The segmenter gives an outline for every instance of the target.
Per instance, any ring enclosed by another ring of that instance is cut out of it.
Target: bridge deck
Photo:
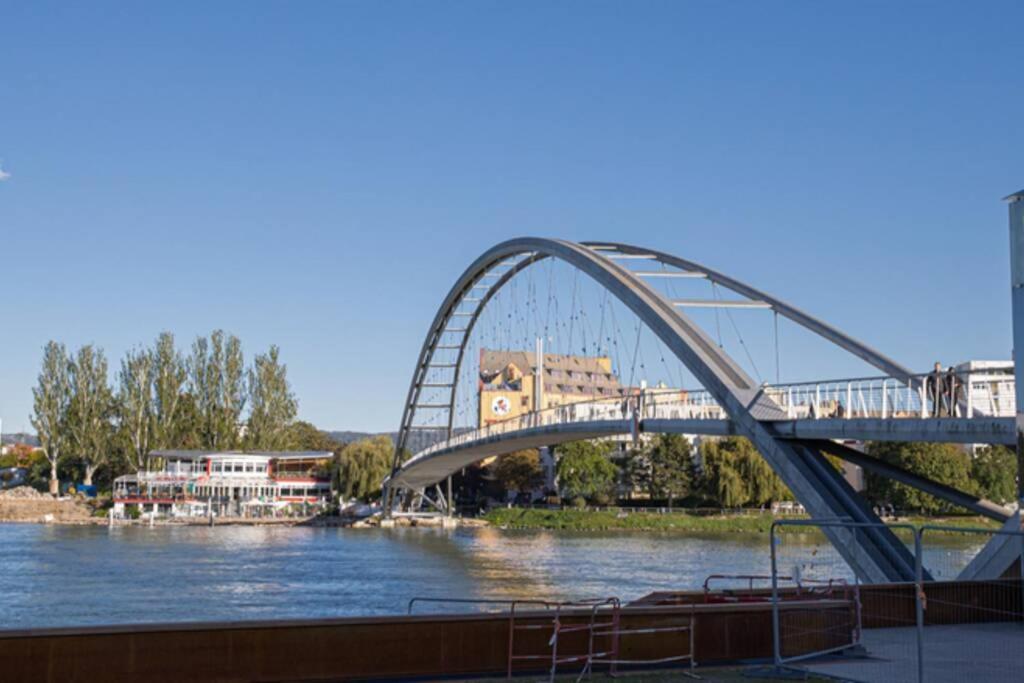
[[[442,480],[466,466],[487,458],[523,449],[557,445],[565,442],[631,434],[634,422],[629,419],[600,419],[547,424],[506,431],[481,430],[460,436],[427,449],[406,463],[389,483],[414,488],[422,488]],[[884,441],[923,441],[927,442],[1015,444],[1014,418],[1004,417],[977,418],[941,418],[895,419],[891,418],[801,419],[765,423],[776,437],[790,439],[828,439]],[[639,431],[655,433],[677,433],[713,436],[728,436],[738,433],[729,419],[678,419],[650,418],[638,422]]]

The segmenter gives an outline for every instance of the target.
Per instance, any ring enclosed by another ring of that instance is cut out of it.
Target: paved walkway
[[[1024,679],[1024,625],[1011,623],[925,627],[924,635],[924,667],[926,683],[981,683],[1019,681]],[[833,658],[805,663],[806,670],[838,678],[869,683],[914,683],[917,679],[917,644],[915,628],[865,629],[862,640],[868,654],[868,658]]]

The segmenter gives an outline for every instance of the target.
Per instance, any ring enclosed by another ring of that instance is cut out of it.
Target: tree
[[[155,421],[153,416],[154,394],[154,358],[152,353],[143,349],[129,351],[121,362],[118,378],[118,388],[116,405],[120,438],[123,443],[129,467],[137,472],[144,471],[148,468],[149,455],[154,434]]]
[[[635,491],[643,491],[653,498],[652,475],[652,466],[649,449],[641,447],[639,448],[632,448],[626,453],[621,470],[621,479],[628,496],[632,498]]]
[[[22,443],[13,443],[8,448],[8,453],[0,457],[0,468],[13,467],[26,467],[34,460],[36,455],[39,451],[28,444]]]
[[[871,456],[916,474],[968,493],[974,493],[975,487],[970,478],[971,465],[970,456],[960,448],[952,444],[926,443],[873,442],[868,445],[868,452]],[[889,503],[900,509],[918,511],[927,515],[951,511],[955,506],[917,489],[876,474],[869,472],[867,478],[869,498],[876,502]]]
[[[202,447],[218,450],[229,450],[238,444],[240,418],[245,405],[244,362],[239,339],[216,329],[208,339],[200,337],[195,340],[188,363],[189,390],[195,401],[198,423],[198,436]]]
[[[395,447],[390,437],[381,435],[350,443],[344,447],[338,455],[338,473],[341,492],[344,498],[351,499],[370,500],[380,495],[384,478],[390,473]]]
[[[327,433],[320,430],[310,423],[303,421],[294,421],[287,428],[287,438],[288,448],[294,448],[299,450],[340,452],[343,445],[331,438]]]
[[[71,393],[68,372],[68,358],[65,346],[51,340],[44,349],[42,368],[38,378],[38,384],[33,390],[33,412],[31,422],[37,433],[41,448],[50,466],[49,492],[53,495],[59,493],[59,485],[57,473],[58,464],[67,443],[67,419]]]
[[[976,485],[978,495],[1000,504],[1005,504],[1016,500],[1017,494],[1016,482],[1017,472],[1017,464],[1015,452],[1003,446],[996,445],[983,448],[976,453],[971,465],[971,476]]]
[[[494,471],[498,480],[506,490],[521,493],[527,493],[544,483],[544,472],[537,449],[526,449],[500,456],[494,466]]]
[[[610,441],[580,441],[559,445],[555,451],[560,455],[557,466],[557,473],[563,498],[583,497],[588,499],[613,494],[618,476],[618,467],[608,459],[614,447]]]
[[[674,499],[683,497],[690,494],[695,475],[690,442],[680,434],[659,434],[653,441],[650,451],[651,474],[650,485],[652,497],[667,498],[669,509],[673,506]]]
[[[185,447],[191,443],[195,443],[195,407],[193,397],[185,392],[186,383],[188,378],[188,368],[184,359],[175,346],[174,336],[169,332],[162,332],[157,338],[152,354],[152,403],[151,416],[152,422],[151,435],[152,445],[157,448],[172,448]]]
[[[108,363],[102,350],[88,345],[81,347],[69,365],[69,377],[71,389],[67,422],[71,448],[84,467],[83,484],[92,485],[95,471],[109,460],[113,431],[111,420],[113,413],[113,396],[108,383]]]
[[[763,505],[779,500],[791,499],[792,495],[789,490],[748,439],[740,436],[703,441],[701,445],[702,467],[702,487],[703,494],[723,507],[732,508],[750,504]]]
[[[729,444],[735,444],[735,452],[737,463],[737,468],[740,476],[747,486],[748,497],[747,504],[758,506],[767,505],[775,501],[792,499],[792,495],[781,479],[748,439],[744,438],[736,438]]]
[[[705,496],[720,506],[730,508],[739,507],[746,503],[749,496],[746,485],[738,471],[734,450],[723,440],[706,440],[701,443],[702,475],[702,488]]]
[[[270,451],[287,449],[290,435],[288,427],[295,418],[297,411],[297,402],[288,383],[286,366],[279,362],[279,348],[272,345],[267,354],[257,355],[248,374],[249,401],[251,408],[246,439],[252,449]]]

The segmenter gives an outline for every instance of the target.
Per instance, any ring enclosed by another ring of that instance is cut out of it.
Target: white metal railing
[[[963,373],[952,378],[947,375],[915,375],[909,382],[889,377],[856,378],[778,385],[765,385],[761,391],[786,414],[786,419],[917,419],[939,417],[1013,417],[1015,409],[1013,376],[1004,374]],[[416,459],[442,450],[522,430],[552,425],[616,420],[637,422],[648,419],[704,420],[728,418],[725,411],[707,390],[645,389],[626,396],[604,397],[527,413],[475,429],[465,431],[427,447],[416,454]]]

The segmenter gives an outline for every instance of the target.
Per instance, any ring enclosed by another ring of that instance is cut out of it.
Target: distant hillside
[[[342,444],[348,444],[363,439],[383,435],[389,437],[393,444],[397,442],[398,432],[376,433],[349,431],[325,431],[324,433],[333,440]],[[411,433],[407,446],[407,450],[414,453],[434,443],[444,434],[438,431],[424,432],[420,431]],[[456,428],[452,431],[456,434],[464,432],[468,428]]]
[[[16,432],[14,433],[4,433],[0,439],[0,443],[7,444],[24,443],[37,448],[39,444],[38,438],[34,435],[26,433]]]
[[[342,444],[346,444],[363,439],[378,436],[382,434],[388,436],[394,443],[397,438],[397,433],[373,433],[353,431],[325,431],[324,433],[333,440]]]

